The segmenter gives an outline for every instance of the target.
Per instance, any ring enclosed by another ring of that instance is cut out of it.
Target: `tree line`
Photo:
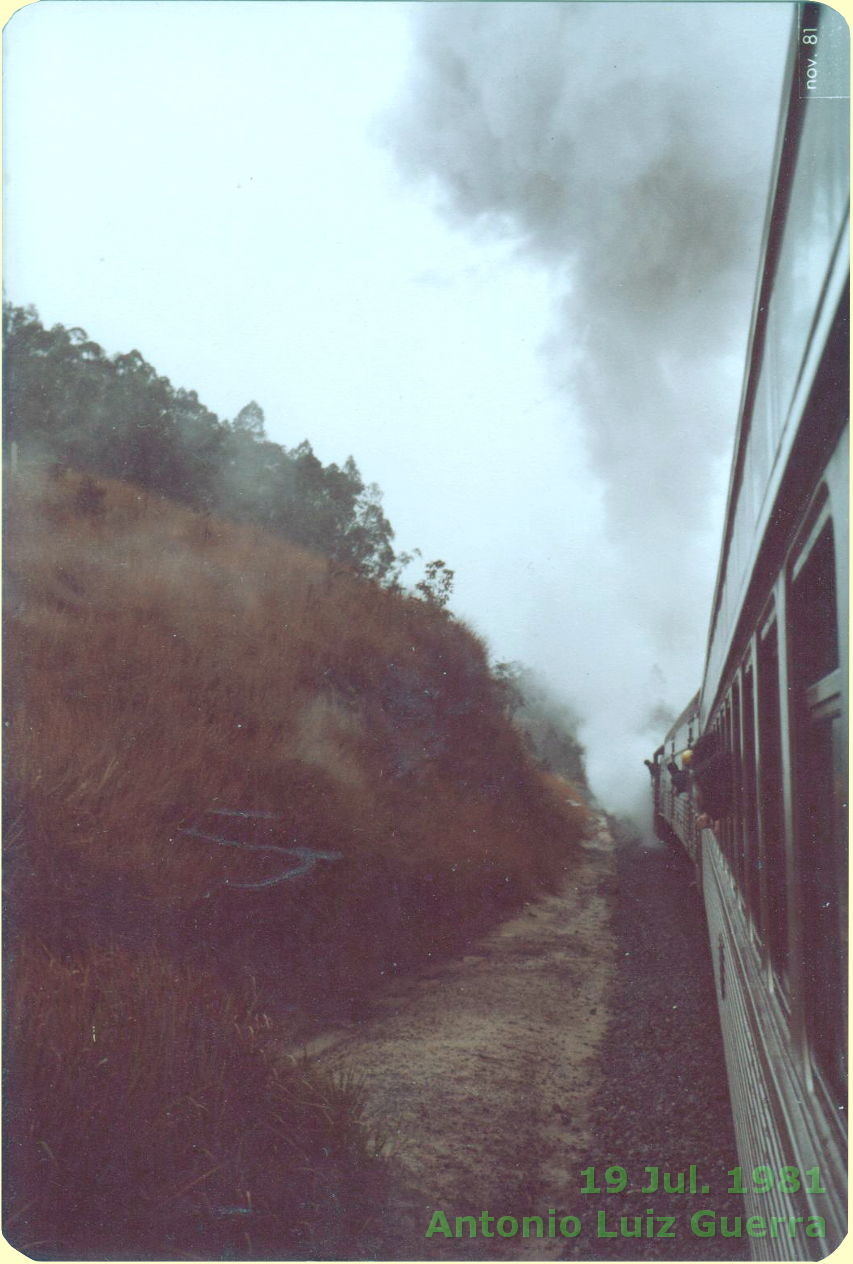
[[[379,486],[365,483],[352,456],[342,465],[323,465],[307,440],[289,449],[267,438],[264,411],[253,399],[231,421],[221,419],[200,401],[195,391],[175,387],[136,351],[109,356],[82,328],[57,325],[45,329],[34,308],[3,303],[5,445],[16,442],[21,453],[98,474],[127,480],[198,510],[272,530],[388,586],[395,585],[412,555],[394,553],[392,528],[383,511]],[[453,574],[442,561],[429,563],[417,593],[434,604],[443,606],[449,597]]]

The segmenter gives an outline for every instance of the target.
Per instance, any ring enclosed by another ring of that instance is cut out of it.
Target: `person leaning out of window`
[[[730,814],[732,805],[732,777],[731,756],[723,747],[717,734],[709,732],[698,739],[692,749],[684,752],[681,764],[691,772],[694,792],[694,800],[699,814],[696,819],[696,827],[718,829],[720,821]]]

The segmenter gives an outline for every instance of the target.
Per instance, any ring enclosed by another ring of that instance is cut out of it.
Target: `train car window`
[[[739,684],[736,680],[732,688],[730,749],[732,761],[732,799],[731,826],[734,867],[739,889],[745,895],[746,882],[744,836],[742,773],[741,693]]]
[[[778,981],[786,989],[789,975],[788,899],[788,880],[785,842],[778,644],[777,626],[774,620],[767,628],[759,646],[757,671],[759,758],[760,861],[764,915],[762,919],[770,963]]]
[[[825,512],[806,546],[807,556],[801,556],[793,570],[791,626],[794,665],[798,679],[807,687],[822,679],[839,666],[838,617],[832,524]]]
[[[742,786],[742,812],[745,879],[744,886],[745,899],[754,925],[759,934],[762,930],[760,888],[761,864],[759,845],[755,727],[755,706],[753,672],[750,666],[743,673],[742,713],[743,717]]]
[[[733,816],[729,812],[722,818],[721,827],[725,852],[728,858],[732,871],[736,876],[736,862],[734,846]],[[723,749],[731,755],[733,751],[732,736],[732,718],[731,695],[729,694],[725,704],[722,728],[722,739]]]
[[[827,518],[795,568],[789,610],[793,691],[794,817],[804,977],[803,988],[807,1036],[814,1060],[835,1094],[844,1095],[846,1079],[847,978],[847,913],[846,758],[839,663],[838,613],[832,521]]]
[[[727,828],[728,821],[722,818],[719,822],[718,837],[722,850],[726,857],[730,860],[730,850],[728,845]],[[727,749],[727,729],[725,712],[724,708],[716,728],[718,738],[723,749]]]

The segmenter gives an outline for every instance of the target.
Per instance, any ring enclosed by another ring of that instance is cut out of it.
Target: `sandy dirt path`
[[[353,1069],[366,1081],[369,1119],[389,1138],[404,1184],[395,1197],[382,1252],[389,1258],[459,1258],[462,1243],[423,1236],[435,1208],[454,1215],[546,1215],[552,1206],[564,1214],[590,1148],[591,1106],[600,1081],[598,1052],[606,1031],[616,952],[606,891],[614,868],[613,841],[603,817],[561,893],[539,899],[483,937],[468,954],[390,984],[356,1028],[326,1033],[308,1047],[331,1067]],[[566,1247],[565,1240],[527,1242],[518,1239],[465,1244],[467,1255],[553,1258]]]

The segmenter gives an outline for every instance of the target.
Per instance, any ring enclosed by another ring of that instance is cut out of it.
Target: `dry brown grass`
[[[593,826],[593,814],[587,800],[587,792],[569,779],[559,774],[541,771],[540,778],[548,794],[565,817],[572,835],[576,838],[585,837]]]
[[[499,709],[481,648],[467,630],[420,602],[385,592],[257,530],[208,521],[121,484],[105,483],[104,517],[92,521],[75,510],[76,478],[18,480],[9,491],[7,539],[7,786],[15,868],[44,935],[62,945],[77,939],[72,896],[80,894],[90,932],[135,920],[176,925],[195,912],[209,928],[220,917],[241,923],[242,909],[300,923],[299,939],[323,929],[324,956],[331,940],[374,961],[383,925],[412,915],[407,890],[413,883],[442,894],[433,911],[450,924],[467,902],[487,903],[505,887],[509,901],[552,879],[570,860],[571,829],[549,799]],[[187,829],[248,843],[341,852],[342,860],[320,862],[307,879],[246,894],[234,886],[274,877],[281,855],[206,842]],[[221,809],[270,814],[276,820],[216,817]]]
[[[58,1192],[72,1164],[71,1120],[94,1108],[100,1136],[109,1133],[108,1117],[91,1106],[107,1077],[109,1110],[123,1097],[118,1128],[134,1141],[109,1168],[135,1209],[125,1228],[142,1252],[160,1250],[144,1229],[162,1203],[201,1174],[182,1137],[175,1152],[134,1125],[156,1099],[197,1100],[204,1109],[181,1105],[199,1154],[220,1155],[233,1130],[229,1114],[201,1091],[218,1079],[230,1095],[243,1078],[253,1102],[269,1100],[270,1068],[232,1008],[251,977],[272,1014],[289,1004],[352,1011],[383,975],[454,946],[568,869],[584,823],[542,782],[505,717],[481,646],[467,629],[422,602],[382,590],[256,529],[217,522],[105,479],[98,514],[87,512],[78,475],[51,478],[32,470],[11,480],[6,499],[6,865],[13,988],[11,1063],[25,1087],[12,1135],[30,1128],[15,1207],[35,1181],[40,1222],[26,1212],[29,1237],[71,1254],[83,1216],[101,1224],[87,1200],[109,1175],[83,1179],[70,1201]],[[228,1164],[192,1189],[210,1200],[201,1240],[185,1251],[246,1253],[244,1213],[221,1217],[208,1209],[236,1197],[243,1178]],[[304,1173],[315,1238],[303,1226],[298,1253],[335,1251],[321,1235],[311,1176]],[[268,1138],[272,1176],[246,1185],[256,1203],[282,1184],[283,1151]],[[294,880],[276,880],[299,859],[281,854],[287,846],[324,852],[328,857]],[[114,1051],[100,1064],[85,1041],[92,1014],[95,1027],[112,1025]],[[315,1127],[314,1111],[293,1114],[292,1132],[305,1140]],[[104,1226],[82,1252],[120,1250]],[[192,1065],[191,1051],[208,1041],[218,1068]],[[351,1098],[333,1130],[340,1137],[358,1113]],[[47,1101],[60,1117],[60,1134],[45,1131]],[[51,1213],[40,1189],[45,1177],[55,1196]],[[221,1247],[211,1248],[213,1226],[222,1231]]]
[[[353,1239],[364,1240],[382,1183],[382,1161],[361,1120],[362,1098],[358,1084],[330,1077],[311,1063],[276,1056],[277,1024],[261,1011],[256,996],[228,994],[210,973],[180,967],[157,953],[82,952],[63,960],[30,939],[18,951],[6,1008],[11,1034],[8,1073],[13,1090],[7,1115],[4,1169],[6,1235],[20,1250],[37,1258],[278,1258],[346,1255]]]

